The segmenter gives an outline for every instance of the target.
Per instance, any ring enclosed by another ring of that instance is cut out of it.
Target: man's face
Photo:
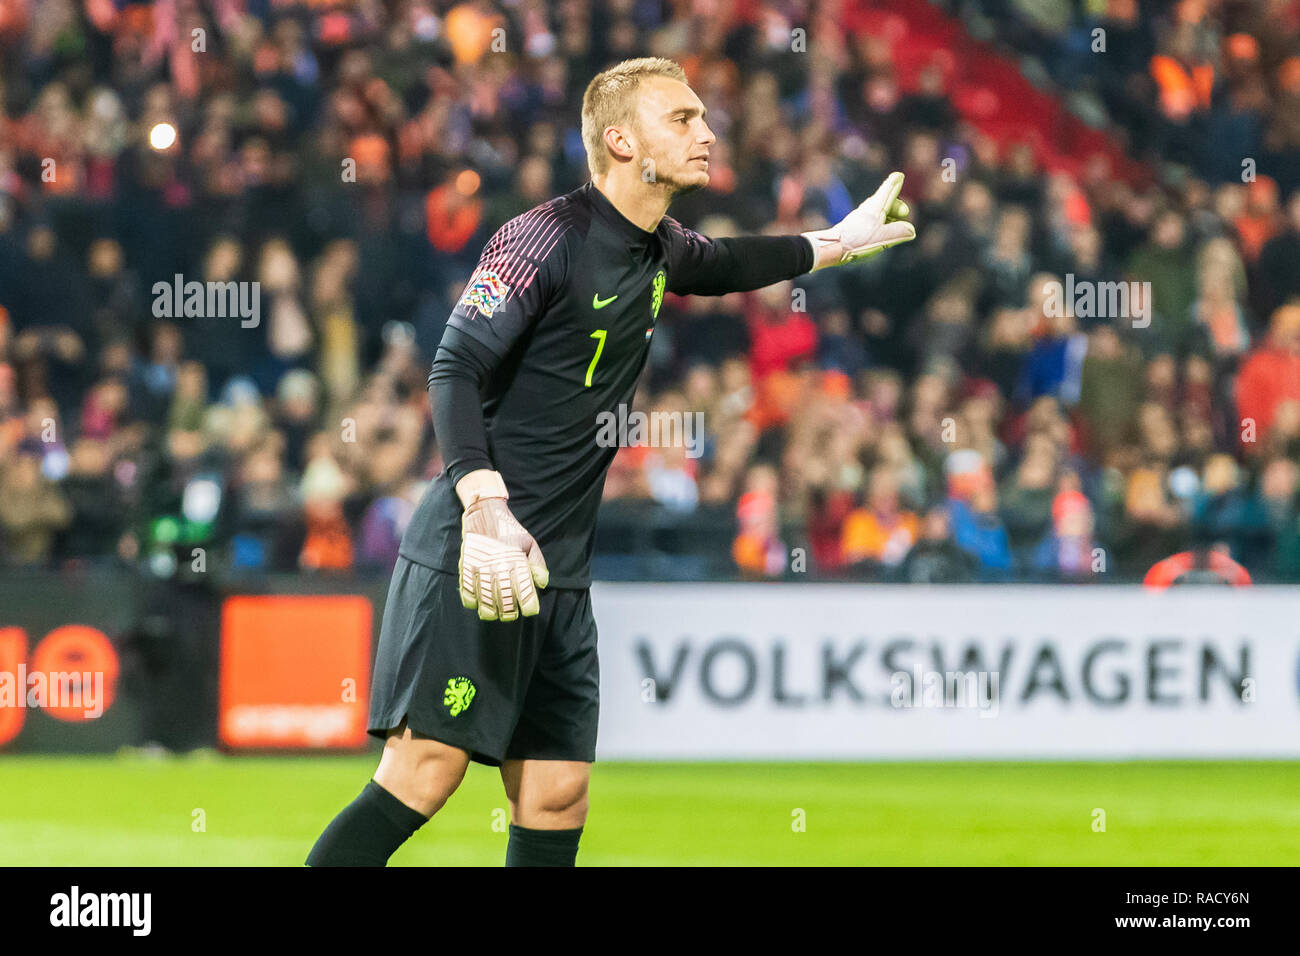
[[[698,97],[686,84],[668,77],[654,76],[643,79],[638,88],[637,108],[632,130],[635,162],[644,180],[664,185],[674,195],[699,189],[708,185],[708,152],[716,138],[704,120],[705,109]]]

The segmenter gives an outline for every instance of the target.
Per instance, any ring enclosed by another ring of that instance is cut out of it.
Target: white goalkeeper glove
[[[875,193],[832,228],[802,234],[813,246],[815,258],[813,270],[868,258],[888,248],[915,239],[916,233],[914,225],[905,219],[911,214],[908,205],[898,198],[904,181],[904,173],[892,172]]]
[[[540,602],[537,589],[546,587],[549,579],[548,569],[536,541],[519,523],[507,506],[508,494],[499,472],[481,469],[463,476],[455,486],[463,507],[461,552],[459,562],[459,592],[464,607],[477,610],[480,620],[507,622],[540,613]]]

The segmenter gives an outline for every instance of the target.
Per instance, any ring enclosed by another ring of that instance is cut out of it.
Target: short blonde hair
[[[623,61],[596,75],[588,85],[584,94],[582,108],[582,135],[588,158],[589,168],[593,176],[608,170],[610,159],[604,147],[603,134],[608,127],[630,123],[634,119],[635,103],[634,95],[642,79],[651,76],[663,76],[683,82],[687,82],[683,68],[673,60],[657,57],[644,57]]]

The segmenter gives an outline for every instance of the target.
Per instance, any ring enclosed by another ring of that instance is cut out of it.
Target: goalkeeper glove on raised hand
[[[905,219],[911,214],[907,203],[898,198],[904,181],[904,173],[892,172],[875,193],[832,228],[801,234],[812,243],[815,256],[814,269],[847,263],[873,256],[887,248],[915,239],[916,233],[914,225]]]
[[[536,540],[522,527],[507,506],[508,494],[500,473],[480,468],[457,481],[456,491],[463,505],[461,552],[459,562],[459,591],[464,608],[477,609],[480,620],[507,622],[540,613],[540,602],[537,589],[546,587],[550,575]]]

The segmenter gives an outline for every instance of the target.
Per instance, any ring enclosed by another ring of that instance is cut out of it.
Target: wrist
[[[478,469],[463,476],[455,485],[455,489],[464,509],[468,510],[477,503],[485,499],[497,499],[508,500],[509,495],[500,472],[488,469]]]
[[[801,233],[811,246],[813,251],[813,265],[809,272],[813,272],[819,269],[839,264],[843,257],[843,247],[836,230],[828,229]]]

